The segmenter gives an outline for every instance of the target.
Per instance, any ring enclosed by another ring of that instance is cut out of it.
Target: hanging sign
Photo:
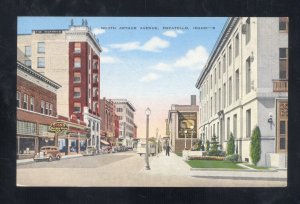
[[[49,129],[51,132],[60,133],[64,131],[68,130],[68,127],[65,123],[61,122],[55,122],[51,124],[49,128]]]

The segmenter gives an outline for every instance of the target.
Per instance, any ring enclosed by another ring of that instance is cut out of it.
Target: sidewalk
[[[151,170],[147,170],[146,171],[144,167],[140,172],[142,173],[149,174],[175,176],[183,176],[199,178],[229,179],[254,180],[259,180],[282,181],[287,181],[287,170],[270,170],[268,171],[264,170],[244,169],[240,170],[220,169],[211,169],[191,168],[185,161],[182,157],[180,157],[173,153],[170,153],[170,156],[166,156],[164,151],[157,156],[149,157],[149,162]]]
[[[27,164],[31,163],[35,163],[34,162],[33,158],[29,159],[24,159],[18,160],[16,161],[17,165]],[[73,158],[77,157],[81,157],[83,155],[79,154],[76,154],[78,155],[65,155],[61,157],[61,160]]]

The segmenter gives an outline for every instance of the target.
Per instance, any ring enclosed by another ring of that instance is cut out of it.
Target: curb
[[[227,171],[242,172],[277,172],[279,171],[275,169],[265,170],[249,169],[233,169],[217,168],[190,168],[191,171]]]
[[[34,159],[27,161],[25,162],[21,162],[19,164],[17,160],[16,164],[17,166],[22,165],[35,163],[36,162],[32,160]],[[77,156],[67,157],[62,157],[61,160],[63,160],[75,158],[81,157],[84,155],[75,155]]]
[[[194,175],[190,177],[200,178],[204,178],[217,179],[224,179],[241,180],[259,180],[276,181],[287,181],[287,178],[269,177],[245,177],[229,176],[202,176]]]

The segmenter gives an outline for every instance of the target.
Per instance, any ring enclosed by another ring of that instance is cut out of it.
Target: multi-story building
[[[115,103],[116,109],[116,115],[118,116],[119,120],[119,127],[120,125],[119,132],[119,142],[123,145],[127,147],[133,147],[134,126],[134,113],[136,109],[134,107],[127,99],[113,99],[111,100]]]
[[[57,110],[61,116],[71,117],[71,115],[76,115],[77,118],[95,126],[93,131],[91,127],[91,134],[95,137],[94,141],[90,141],[90,145],[100,146],[100,110],[99,106],[100,100],[100,53],[102,50],[98,41],[88,26],[86,21],[83,20],[82,25],[73,25],[72,21],[68,29],[60,30],[33,30],[31,34],[24,34],[18,35],[17,44],[17,56],[19,61],[29,66],[34,70],[47,77],[58,82],[62,86],[57,93]]]
[[[116,145],[116,137],[115,133],[116,119],[118,119],[117,115],[116,114],[116,107],[114,103],[111,99],[106,99],[105,97],[102,99],[100,99],[100,115],[102,120],[100,128],[101,130],[101,137],[107,141],[114,146]]]
[[[282,17],[259,18],[255,17],[237,17],[228,19],[212,51],[208,60],[197,81],[196,86],[199,90],[200,103],[199,108],[200,115],[199,128],[201,138],[210,140],[214,133],[218,138],[224,150],[231,132],[235,139],[237,152],[241,157],[243,161],[251,161],[250,156],[250,137],[255,126],[259,126],[261,133],[261,158],[258,165],[277,166],[286,167],[287,140],[288,136],[287,128],[288,126],[288,73],[288,18]]]
[[[33,70],[21,63],[17,61],[17,91],[16,95],[17,115],[17,159],[32,158],[34,154],[38,152],[41,146],[50,145],[55,145],[54,133],[49,132],[49,125],[57,120],[57,106],[56,108],[57,98],[56,93],[61,86],[57,83]]]
[[[191,146],[195,144],[197,140],[198,131],[197,124],[198,126],[199,111],[199,107],[196,103],[196,96],[192,94],[191,99],[191,105],[180,105],[172,104],[170,109],[168,113],[168,120],[167,118],[168,126],[167,124],[169,135],[164,136],[165,143],[169,143],[169,144],[174,152],[182,152],[182,150],[191,148]]]

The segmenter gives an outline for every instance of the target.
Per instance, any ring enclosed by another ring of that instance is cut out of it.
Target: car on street
[[[95,147],[91,146],[88,146],[84,152],[81,154],[84,156],[92,156],[96,155],[97,152]]]
[[[141,157],[144,154],[146,154],[146,141],[139,141],[137,145],[137,155],[138,153]],[[149,157],[150,155],[154,156],[155,154],[156,147],[155,144],[149,141],[148,146],[148,153]]]
[[[62,155],[59,150],[58,147],[54,146],[43,146],[42,148],[41,146],[40,152],[35,155],[33,159],[35,161],[41,161],[45,160],[50,162],[54,160],[60,160],[62,156]]]

